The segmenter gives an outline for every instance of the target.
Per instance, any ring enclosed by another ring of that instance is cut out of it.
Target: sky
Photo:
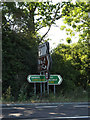
[[[53,24],[50,30],[45,39],[49,39],[47,38],[51,39],[49,40],[50,46],[51,49],[55,48],[57,45],[62,43],[67,44],[66,39],[66,38],[70,36],[66,35],[66,31],[64,30],[60,30],[60,26],[64,25],[63,20],[61,19],[57,21],[56,22],[56,23],[58,27],[55,27]],[[74,43],[78,41],[78,32],[77,34],[76,32],[74,37],[72,37],[72,43]],[[44,32],[47,31],[47,28],[42,28],[44,29],[40,30],[40,34],[42,35],[46,33]]]
[[[56,48],[55,47],[59,44],[63,43],[67,44],[66,39],[66,38],[70,36],[67,36],[65,30],[60,30],[60,27],[63,25],[67,25],[65,24],[64,24],[62,19],[59,20],[58,21],[57,19],[56,24],[58,27],[57,27],[54,25],[53,24],[47,36],[46,37],[47,40],[49,37],[50,41],[49,39],[50,47],[50,49]],[[72,37],[72,43],[74,43],[78,41],[78,32],[77,34],[76,32],[74,37]],[[47,31],[48,27],[47,28],[43,28],[39,31],[41,35],[45,34],[45,31]],[[56,3],[61,1],[60,0],[53,0],[55,4]],[[72,1],[75,2],[75,0]],[[69,0],[64,0],[67,1]]]

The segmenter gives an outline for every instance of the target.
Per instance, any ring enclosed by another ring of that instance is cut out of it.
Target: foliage
[[[71,45],[67,45],[61,44],[57,46],[54,50],[52,54],[52,61],[53,61],[51,73],[54,74],[54,73],[59,74],[62,76],[63,80],[62,84],[61,85],[62,87],[61,88],[63,92],[67,91],[68,92],[72,91],[76,89],[76,87],[82,86],[84,90],[85,89],[86,91],[88,84],[89,86],[89,68],[88,63],[89,63],[87,46],[86,47],[84,42],[79,42]]]
[[[9,86],[6,91],[4,95],[3,93],[2,99],[6,101],[13,101],[13,97],[11,93],[11,87]]]
[[[75,36],[75,34],[79,33],[79,40],[78,38],[79,42],[76,44],[72,45],[71,49],[72,57],[73,60],[71,61],[73,66],[74,66],[77,71],[79,71],[79,76],[78,83],[85,88],[88,88],[84,86],[90,85],[89,84],[90,77],[89,72],[89,66],[90,50],[90,42],[89,29],[89,25],[90,19],[88,14],[90,10],[90,2],[80,1],[74,3],[72,2],[68,2],[64,7],[62,10],[63,18],[64,23],[68,25],[68,27],[64,26],[63,29],[62,28],[61,26],[61,29],[64,30],[66,30],[67,34],[71,36],[69,37]],[[69,44],[68,38],[67,41]]]
[[[32,3],[26,2],[2,2],[2,76],[3,82],[2,87],[2,91],[4,95],[6,100],[8,100],[8,101],[13,99],[14,101],[18,99],[20,101],[24,100],[24,101],[31,98],[33,94],[33,85],[28,83],[27,80],[27,75],[32,74],[38,74],[37,67],[37,62],[38,58],[37,54],[38,48],[39,43],[45,42],[45,38],[51,28],[52,25],[56,23],[54,22],[59,19],[63,16],[64,16],[64,22],[72,26],[75,30],[79,32],[81,31],[80,36],[79,42],[75,44],[71,45],[66,45],[62,44],[57,46],[53,51],[52,56],[53,63],[52,65],[51,74],[59,74],[61,75],[63,79],[63,83],[59,86],[57,87],[56,91],[61,91],[62,92],[62,96],[65,94],[69,93],[74,90],[78,87],[80,87],[85,90],[86,90],[89,83],[90,76],[89,75],[89,44],[88,40],[89,36],[89,26],[88,28],[89,23],[89,19],[87,19],[87,14],[89,7],[89,5],[84,2],[79,4],[78,3],[74,4],[67,2],[68,3],[63,2],[61,7],[63,7],[62,14],[62,16],[60,12],[60,3],[54,4],[51,2],[30,2]],[[62,30],[66,29],[67,32],[71,34],[71,36],[67,38],[67,40],[70,44],[71,40],[71,37],[75,35],[73,29],[62,26],[61,28]],[[48,27],[47,31],[43,36],[39,35],[38,31],[44,27]],[[79,21],[84,19],[84,22]],[[51,86],[51,90],[52,92],[52,88]],[[52,100],[53,98],[51,94]],[[83,8],[85,7],[86,9]]]
[[[3,82],[2,87],[3,85],[3,91],[1,92],[5,93],[9,85],[11,88],[11,93],[14,97],[16,99],[18,98],[19,92],[20,89],[23,84],[27,82],[26,79],[27,75],[30,74],[37,73],[37,40],[39,39],[36,39],[35,34],[33,34],[31,30],[25,31],[22,32],[19,28],[19,24],[21,27],[21,25],[24,20],[22,21],[20,19],[20,12],[17,7],[16,9],[15,3],[4,3],[4,5],[2,11],[2,16],[3,14],[2,21],[2,42],[2,50],[3,48],[2,55],[2,74]],[[10,17],[10,16],[13,16],[12,21]],[[15,25],[18,28],[16,29],[15,30]],[[22,30],[23,28],[25,26],[22,26]],[[17,11],[18,9],[18,12]],[[17,15],[18,14],[18,17]]]
[[[64,26],[64,29],[66,29],[67,34],[71,34],[69,35],[74,36],[76,34],[75,31],[78,32],[79,32],[79,40],[83,41],[82,40],[87,42],[88,44],[90,39],[89,32],[89,25],[90,19],[88,14],[90,10],[90,2],[79,2],[71,3],[73,2],[68,2],[64,7],[62,11],[63,17],[63,19],[64,23],[69,25],[68,29],[67,27],[65,28]],[[72,29],[73,27],[73,31]]]
[[[57,20],[61,18],[60,13],[60,3],[58,3],[55,5],[52,4],[52,2],[2,2],[2,42],[2,50],[3,48],[2,55],[2,74],[3,84],[2,83],[3,88],[2,91],[4,94],[10,85],[11,91],[11,93],[15,100],[18,98],[21,99],[21,96],[23,96],[23,93],[19,93],[20,89],[23,85],[25,83],[27,84],[26,89],[29,97],[32,92],[32,87],[34,87],[26,82],[27,75],[32,74],[38,73],[37,68],[37,58],[38,60],[37,54],[38,44],[43,41],[44,41],[44,37],[46,36],[50,29],[52,24],[55,24],[55,20]],[[48,31],[42,36],[38,35],[38,31],[42,28],[45,27],[48,26]],[[31,91],[31,92],[29,95],[28,91]]]
[[[23,101],[27,100],[27,93],[26,89],[27,91],[27,86],[25,84],[21,87],[18,99],[18,101],[22,101],[23,99]]]

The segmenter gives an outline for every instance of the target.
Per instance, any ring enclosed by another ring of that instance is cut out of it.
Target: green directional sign
[[[33,83],[43,83],[47,82],[46,78],[45,80],[45,75],[29,75],[27,78],[28,82]],[[59,75],[50,75],[50,79],[48,80],[48,85],[60,85],[62,81],[62,77]]]
[[[48,80],[49,85],[60,85],[62,81],[62,77],[59,75],[50,75],[50,77],[49,82]]]
[[[28,82],[34,83],[38,83],[47,82],[44,75],[29,75],[27,78]]]

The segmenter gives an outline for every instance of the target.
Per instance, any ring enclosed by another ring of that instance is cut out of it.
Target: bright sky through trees
[[[62,30],[64,31],[60,30],[60,28],[63,24],[64,25],[62,18],[56,21],[56,25],[52,25],[51,29],[46,37],[47,40],[49,37],[50,41],[49,40],[50,44],[50,48],[52,49],[58,45],[58,44],[63,43],[67,44],[66,39],[68,36],[67,34],[66,36],[66,31]],[[74,37],[72,37],[72,43],[79,41],[78,40],[78,32],[77,34],[76,32]],[[63,2],[63,1],[67,2],[70,0],[52,0],[54,4],[58,2]],[[42,35],[46,32],[44,31],[47,31],[48,28],[44,28],[40,30],[40,34]],[[73,4],[75,1],[77,0],[73,0]]]

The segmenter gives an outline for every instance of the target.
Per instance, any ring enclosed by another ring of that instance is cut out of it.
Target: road
[[[90,105],[89,103],[85,103],[81,102],[83,103],[41,103],[25,104],[3,104],[2,107],[2,117],[3,119],[1,120],[14,120],[14,119],[16,120],[21,119],[26,120],[30,119],[28,120],[46,120],[48,119],[52,120],[56,119],[54,120],[60,119],[64,120],[66,119],[71,120],[76,119],[81,120],[85,119],[83,120],[88,120],[89,117],[90,119],[89,113],[90,113],[89,109],[90,111]]]

